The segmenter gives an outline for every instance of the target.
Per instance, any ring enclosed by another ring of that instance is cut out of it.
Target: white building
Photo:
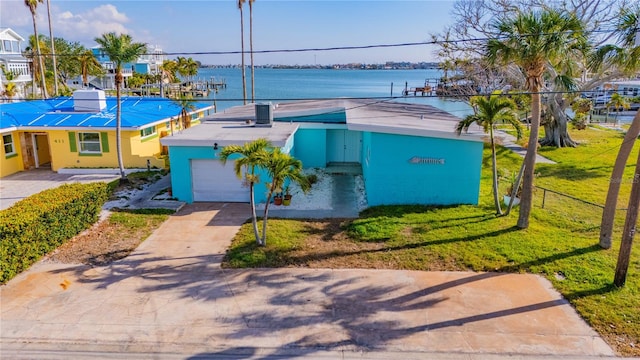
[[[10,81],[17,84],[19,93],[24,93],[26,85],[32,81],[30,60],[26,58],[22,55],[24,38],[10,28],[0,28],[0,63],[6,72],[12,73],[15,77]],[[4,72],[0,72],[0,78],[2,83],[1,90],[4,91],[4,84],[8,82],[5,76]]]

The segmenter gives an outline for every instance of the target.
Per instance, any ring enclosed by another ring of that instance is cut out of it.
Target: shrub
[[[83,184],[78,183],[63,185],[57,188],[47,190],[29,197],[0,212],[0,283],[5,283],[37,261],[43,256],[96,222],[102,207],[109,196],[111,185],[104,183],[97,183]]]

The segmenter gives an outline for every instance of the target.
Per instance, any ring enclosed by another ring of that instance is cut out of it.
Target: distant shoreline
[[[424,63],[396,63],[374,64],[343,64],[321,65],[266,65],[254,66],[254,68],[279,69],[305,69],[320,70],[324,69],[329,70],[420,70],[431,69],[440,70],[440,63],[422,62]],[[241,65],[236,64],[220,65],[203,64],[199,68],[241,68]],[[246,65],[247,69],[250,65]]]

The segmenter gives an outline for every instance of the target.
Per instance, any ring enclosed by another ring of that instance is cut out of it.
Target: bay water
[[[441,73],[438,69],[376,70],[338,69],[295,69],[255,68],[255,103],[267,102],[276,103],[307,99],[358,98],[373,98],[381,100],[394,98],[392,101],[430,105],[449,112],[457,117],[463,117],[472,111],[466,102],[436,98],[435,93],[431,96],[414,96],[412,92],[409,96],[401,96],[404,88],[423,87],[428,80],[434,88],[435,81],[441,77]],[[219,112],[231,107],[243,104],[242,83],[242,70],[238,68],[201,68],[194,80],[205,81],[224,81],[227,88],[220,88],[218,92],[210,91],[208,97],[202,100],[214,102]],[[251,102],[251,83],[250,68],[246,68],[247,95],[248,102]]]

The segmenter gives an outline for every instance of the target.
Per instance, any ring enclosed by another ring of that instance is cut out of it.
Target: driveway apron
[[[0,344],[3,357],[17,358],[52,352],[154,354],[180,354],[177,358],[224,355],[245,359],[289,355],[309,358],[323,354],[386,354],[382,358],[407,359],[410,354],[457,354],[464,359],[492,354],[590,357],[614,355],[611,349],[576,313],[545,279],[535,275],[494,273],[308,269],[294,268],[235,270],[220,268],[221,261],[233,237],[251,212],[247,204],[209,204],[188,204],[169,219],[128,257],[103,267],[49,263],[42,261],[1,287]]]

